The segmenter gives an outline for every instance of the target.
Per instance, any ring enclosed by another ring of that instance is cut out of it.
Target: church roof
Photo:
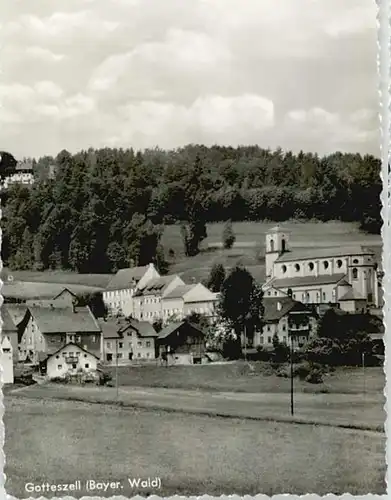
[[[352,285],[345,279],[344,279],[338,283],[338,286],[347,286],[351,287]]]
[[[365,298],[360,294],[352,289],[350,289],[347,293],[337,300],[340,301],[361,300],[365,300]]]
[[[359,245],[356,246],[342,247],[314,248],[309,247],[286,252],[279,256],[276,260],[278,263],[294,261],[316,259],[323,258],[356,256],[369,255],[373,256],[374,252]]]
[[[297,277],[291,278],[276,279],[269,282],[270,286],[278,289],[281,288],[291,288],[301,286],[310,286],[332,284],[337,283],[342,280],[346,275],[340,272],[339,274],[312,276]]]

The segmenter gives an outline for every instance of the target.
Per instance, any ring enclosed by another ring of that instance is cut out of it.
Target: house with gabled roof
[[[20,324],[19,360],[37,363],[39,357],[39,353],[51,354],[68,343],[73,342],[89,352],[99,357],[101,341],[100,343],[101,330],[99,325],[88,306],[84,307],[70,307],[66,304],[61,305],[55,304],[50,304],[44,307],[41,304],[28,306],[24,317]]]
[[[270,298],[264,298],[263,302],[264,310],[262,332],[255,332],[253,344],[254,347],[263,346],[267,348],[271,348],[273,344],[273,338],[276,334],[278,339],[281,343],[289,344],[290,336],[293,335],[295,344],[300,347],[306,343],[311,336],[315,335],[317,324],[317,314],[313,308],[298,301],[288,296],[284,297]]]
[[[185,284],[181,278],[177,275],[167,275],[155,279],[148,282],[143,288],[139,287],[134,294],[134,318],[151,322],[152,323],[163,318],[163,302],[166,296],[179,286],[185,286]],[[173,311],[173,314],[180,314],[180,307]]]
[[[188,321],[182,321],[169,323],[158,335],[159,352],[159,356],[162,362],[171,365],[178,365],[200,364],[210,361],[206,359],[206,341],[205,334],[200,327]]]
[[[13,349],[10,341],[7,336],[2,336],[0,342],[0,362],[2,369],[2,382],[5,384],[14,384],[14,364],[15,362],[13,354]]]
[[[8,309],[5,303],[1,308],[2,325],[1,338],[7,338],[10,343],[12,347],[12,352],[14,361],[17,362],[18,358],[18,324],[13,318]]]
[[[109,282],[106,288],[103,292],[103,300],[107,307],[110,314],[114,315],[121,314],[127,317],[134,315],[133,296],[137,290],[144,287],[151,281],[160,277],[159,273],[151,262],[149,265],[120,269]]]
[[[75,375],[79,373],[96,373],[99,361],[99,357],[75,343],[70,342],[51,353],[46,355],[40,361],[40,371],[49,379],[66,376],[67,375]]]
[[[101,350],[100,358],[105,364],[114,365],[117,359],[119,365],[131,364],[135,361],[150,361],[156,359],[156,340],[158,335],[151,323],[146,321],[140,321],[130,318],[108,318],[104,320],[99,320],[102,333]]]
[[[162,298],[163,321],[167,321],[171,317],[175,315],[178,320],[180,320],[194,313],[204,315],[212,319],[215,317],[215,308],[218,301],[217,294],[212,292],[201,283],[186,285],[177,286]]]

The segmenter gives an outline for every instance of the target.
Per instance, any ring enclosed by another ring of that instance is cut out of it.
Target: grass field
[[[315,492],[320,495],[349,493],[356,495],[371,493],[385,495],[385,434],[320,426],[225,419],[165,412],[129,409],[67,401],[39,400],[6,396],[4,421],[6,430],[5,448],[6,462],[5,468],[7,493],[20,498],[31,497],[23,489],[27,481],[37,484],[46,480],[52,484],[87,479],[121,481],[124,488],[117,491],[87,493],[85,489],[71,495],[79,497],[86,495],[123,495],[131,497],[137,494],[155,494],[161,497],[176,494],[189,495],[254,494],[261,493],[269,495],[285,493],[303,494]],[[160,477],[162,487],[159,491],[129,489],[127,478]]]
[[[236,242],[232,250],[225,250],[221,248],[221,239],[224,223],[214,223],[208,225],[208,237],[203,243],[201,253],[194,257],[188,258],[184,256],[179,224],[167,226],[164,232],[162,242],[167,254],[171,248],[175,253],[175,257],[170,262],[170,272],[180,274],[185,281],[189,282],[193,280],[201,281],[207,278],[210,270],[214,263],[221,263],[228,268],[238,264],[245,265],[257,280],[263,281],[265,277],[264,265],[265,237],[266,232],[277,223],[255,222],[237,222],[232,225],[236,236]],[[380,265],[381,243],[380,236],[366,234],[359,231],[357,224],[334,222],[323,223],[317,222],[299,222],[289,221],[281,224],[291,233],[290,242],[292,248],[347,245],[362,244],[375,250]],[[88,274],[82,275],[69,272],[58,272],[10,271],[4,270],[3,277],[8,273],[12,274],[15,280],[35,282],[55,283],[92,286],[105,288],[111,275]]]
[[[278,377],[271,371],[268,363],[256,362],[250,362],[251,368],[244,361],[235,363],[203,365],[195,366],[173,366],[169,367],[151,366],[119,367],[119,386],[154,387],[216,391],[255,393],[290,393],[290,379]],[[385,384],[385,375],[382,367],[370,367],[363,372],[362,368],[339,368],[333,373],[325,376],[323,384],[311,384],[295,378],[295,391],[309,393],[320,393],[325,392],[337,394],[362,394],[365,390],[365,394],[382,394]],[[112,374],[115,379],[115,369],[111,368]]]

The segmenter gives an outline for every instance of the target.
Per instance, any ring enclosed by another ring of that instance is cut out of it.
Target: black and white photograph
[[[5,489],[10,498],[264,495],[386,494],[386,463],[382,227],[378,52],[378,6],[374,0],[14,0],[0,4],[0,163],[2,319],[0,357],[4,413]]]

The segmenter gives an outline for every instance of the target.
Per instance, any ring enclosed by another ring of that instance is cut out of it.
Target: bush
[[[99,377],[98,381],[99,385],[104,386],[102,385],[110,386],[109,384],[112,380],[112,376],[109,372],[105,371],[100,371],[99,373]]]
[[[310,372],[305,379],[306,382],[313,384],[319,384],[323,382],[322,370],[316,368],[312,368]]]

